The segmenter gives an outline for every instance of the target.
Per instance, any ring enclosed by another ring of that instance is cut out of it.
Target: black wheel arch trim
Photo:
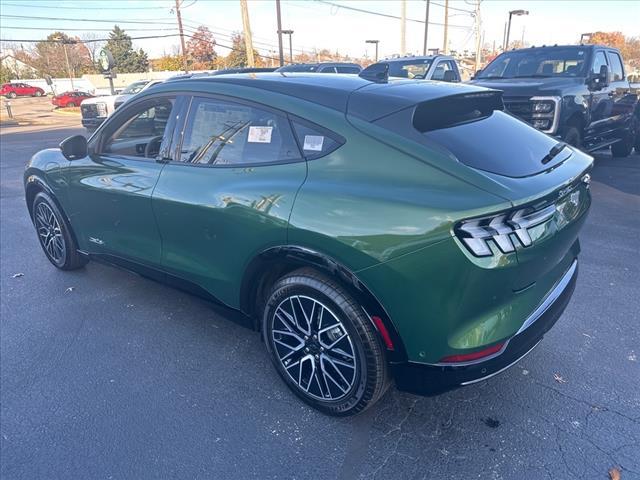
[[[255,330],[259,330],[261,321],[260,314],[260,304],[266,301],[264,288],[285,273],[301,268],[310,267],[339,280],[359,302],[382,340],[382,336],[379,329],[371,319],[371,315],[378,316],[382,321],[389,334],[394,346],[393,350],[386,349],[387,358],[390,363],[406,362],[408,358],[404,344],[392,320],[381,303],[364,283],[349,269],[331,257],[315,250],[296,245],[287,245],[268,248],[257,255],[250,261],[243,274],[240,291],[240,310],[246,315],[253,318]]]

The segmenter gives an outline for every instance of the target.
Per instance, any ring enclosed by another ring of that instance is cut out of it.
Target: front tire
[[[78,252],[76,243],[68,223],[58,207],[51,197],[44,192],[40,192],[34,198],[32,211],[33,221],[41,246],[48,260],[56,267],[63,270],[74,270],[80,268],[86,264],[86,260]]]
[[[15,99],[17,96],[18,95],[14,92],[11,92],[7,94],[7,97],[11,99]]]
[[[72,108],[76,106],[77,105],[73,102],[69,102],[66,104],[66,108]]]
[[[289,388],[306,403],[326,414],[338,416],[352,415],[363,411],[375,403],[387,390],[389,383],[389,375],[383,347],[379,337],[371,322],[355,299],[337,282],[310,269],[301,269],[285,276],[273,286],[265,307],[263,318],[263,331],[267,350],[276,369]]]
[[[563,141],[568,144],[578,149],[582,148],[582,137],[580,129],[576,126],[571,125],[567,127],[562,136]]]

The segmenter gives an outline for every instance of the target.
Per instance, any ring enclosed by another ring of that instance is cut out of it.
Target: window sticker
[[[324,136],[312,135],[305,135],[304,140],[303,150],[314,151],[322,151]]]
[[[269,126],[250,126],[249,129],[247,142],[251,143],[271,143],[272,133],[273,127]]]

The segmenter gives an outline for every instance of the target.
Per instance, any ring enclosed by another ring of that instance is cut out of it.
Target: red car
[[[44,90],[38,87],[36,87],[23,83],[5,83],[0,88],[0,95],[5,96],[9,98],[15,98],[18,96],[34,96],[39,97],[45,94]]]
[[[94,96],[86,92],[76,91],[68,91],[53,97],[52,102],[53,105],[64,108],[67,107],[75,107],[80,105],[82,101],[88,98],[92,98]]]

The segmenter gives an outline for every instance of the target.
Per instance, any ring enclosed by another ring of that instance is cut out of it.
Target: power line
[[[330,1],[324,0],[314,0],[320,3],[347,10],[355,11],[360,13],[364,13],[394,19],[401,20],[400,16],[393,15],[380,12],[363,9],[355,7],[338,4]],[[468,29],[472,27],[468,26],[458,25],[453,25],[449,24],[448,26],[451,28],[455,28]],[[425,23],[425,21],[411,18],[406,18],[406,22],[407,21],[423,24]],[[444,23],[434,22],[428,22],[432,25],[444,26]]]
[[[15,43],[44,43],[65,44],[86,43],[90,43],[108,41],[114,39],[108,38],[97,39],[77,40],[73,39],[69,40],[59,40],[37,39],[6,39],[0,38],[0,42]],[[181,36],[178,34],[169,34],[165,35],[154,35],[150,36],[128,37],[132,40],[140,40],[162,38],[174,37]]]
[[[74,18],[52,17],[26,16],[18,15],[0,14],[0,17],[7,18],[18,19],[41,20],[53,20],[77,22],[81,21],[84,22],[95,22],[121,24],[145,24],[143,25],[154,24],[175,25],[175,22],[170,22],[165,18],[148,19],[144,21],[128,20],[120,20],[92,19]]]
[[[116,7],[104,7],[86,6],[83,2],[83,6],[74,7],[72,6],[46,5],[42,4],[38,5],[21,4],[5,3],[3,1],[3,6],[33,8],[54,9],[58,10],[62,9],[67,10],[151,10],[149,9],[158,10],[158,6],[132,7],[128,6]]]
[[[92,31],[111,32],[114,30],[112,28],[108,29],[99,29],[90,27],[88,28],[63,28],[53,29],[49,27],[35,27],[13,26],[3,26],[2,29],[7,30],[13,29],[14,30],[45,30],[53,32],[78,31]],[[172,28],[164,27],[160,27],[158,28],[128,28],[125,30],[129,32],[134,31],[154,31],[169,30],[173,30],[177,27]]]

